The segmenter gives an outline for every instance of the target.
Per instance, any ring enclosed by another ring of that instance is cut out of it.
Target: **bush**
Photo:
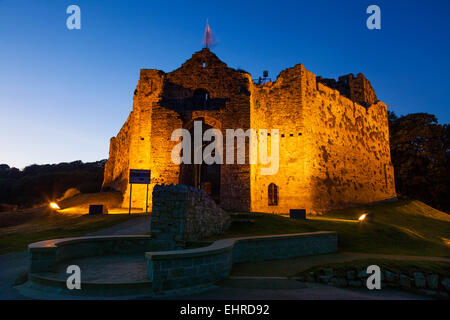
[[[21,171],[15,168],[10,168],[6,165],[0,165],[0,203],[18,204],[21,207],[30,207],[60,198],[63,199],[74,196],[78,193],[90,193],[100,191],[103,180],[104,167],[106,160],[90,163],[84,163],[80,161],[50,165],[32,165],[25,168]]]

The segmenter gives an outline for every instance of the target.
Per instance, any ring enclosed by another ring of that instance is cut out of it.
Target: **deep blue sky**
[[[450,1],[340,1],[330,0],[300,1],[244,1],[148,1],[124,0],[118,1],[82,0],[0,0],[0,162],[21,168],[32,163],[55,163],[74,160],[93,161],[108,157],[109,139],[118,132],[131,110],[133,93],[137,83],[140,68],[154,68],[170,71],[177,68],[195,52],[201,49],[206,17],[209,17],[211,27],[219,42],[213,51],[231,67],[244,69],[257,78],[266,68],[274,79],[281,70],[300,62],[317,75],[336,77],[343,74],[363,72],[371,82],[379,98],[398,114],[425,112],[434,113],[441,123],[450,123],[450,103],[448,97],[450,85]],[[80,5],[82,13],[82,29],[71,31],[66,28],[66,8],[71,4]],[[372,3],[381,7],[382,30],[366,29],[366,9]]]

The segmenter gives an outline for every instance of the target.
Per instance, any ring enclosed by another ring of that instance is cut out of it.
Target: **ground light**
[[[51,208],[55,210],[59,210],[60,208],[57,203],[53,202],[52,202],[49,204],[50,208]]]
[[[361,222],[365,220],[367,216],[367,214],[363,214],[358,218],[359,222],[360,220]]]

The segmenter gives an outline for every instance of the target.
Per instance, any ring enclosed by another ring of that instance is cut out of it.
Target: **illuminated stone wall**
[[[151,191],[156,184],[180,184],[180,167],[172,163],[171,151],[178,142],[171,141],[171,135],[174,130],[180,128],[190,128],[196,119],[202,119],[207,125],[221,130],[225,137],[225,129],[241,128],[245,130],[250,127],[250,100],[249,87],[251,79],[247,73],[230,68],[206,48],[195,54],[178,69],[167,74],[157,70],[141,70],[140,79],[134,95],[133,112],[117,137],[111,140],[110,155],[105,171],[104,188],[111,187],[124,192],[124,207],[129,205],[128,169],[152,169],[152,175],[148,203],[151,208]],[[250,169],[248,164],[240,165],[222,165],[221,172],[220,204],[223,208],[250,211]],[[146,185],[141,185],[133,185],[132,207],[143,208],[145,204]],[[202,88],[209,93],[209,102],[207,107],[199,108],[195,105],[192,98],[195,90]]]
[[[311,208],[318,211],[324,208],[341,207],[350,204],[379,201],[396,196],[395,190],[393,166],[391,162],[390,154],[387,109],[384,103],[378,102],[367,108],[344,97],[337,91],[315,82],[315,75],[305,70],[306,83],[304,93],[304,106],[305,118],[309,118],[307,136],[310,140],[311,170]]]
[[[388,127],[386,106],[378,101],[369,81],[361,74],[341,77],[338,81],[318,78],[301,64],[282,71],[275,82],[258,85],[254,84],[248,73],[230,68],[206,48],[195,54],[178,69],[168,73],[157,70],[142,70],[134,96],[133,111],[117,136],[111,139],[110,156],[105,169],[104,187],[111,187],[124,192],[124,207],[128,206],[128,169],[152,169],[152,178],[149,194],[149,206],[151,207],[151,193],[155,184],[175,184],[182,183],[181,167],[171,162],[171,150],[178,142],[171,141],[171,133],[178,128],[191,128],[194,120],[201,119],[208,125],[222,131],[224,138],[226,129],[279,129],[280,152],[279,171],[274,175],[262,175],[260,169],[266,166],[259,164],[249,166],[247,153],[246,164],[226,164],[221,166],[220,189],[220,205],[226,209],[281,213],[289,212],[289,208],[306,208],[308,213],[318,213],[322,210],[353,204],[377,201],[396,197],[392,165],[390,160]],[[146,186],[135,185],[133,189],[133,207],[144,208]],[[202,88],[208,92],[208,105],[200,109],[195,102],[195,91]],[[278,204],[274,206],[268,204],[268,187],[271,182],[278,186]]]
[[[360,75],[357,83],[347,82],[352,89],[347,89],[356,99],[371,107],[366,108],[342,95],[339,91],[330,88],[316,81],[316,76],[300,64],[281,72],[276,81],[262,85],[254,85],[252,89],[252,128],[278,128],[280,137],[280,167],[278,173],[272,176],[265,176],[260,173],[261,164],[252,166],[252,211],[283,213],[295,208],[306,208],[309,214],[319,213],[323,210],[355,204],[366,203],[396,197],[394,182],[393,168],[390,158],[388,125],[386,105],[381,102],[372,103],[375,94],[367,79]],[[278,186],[278,205],[270,206],[268,202],[268,187],[272,182]]]
[[[262,85],[253,85],[252,90],[252,103],[251,116],[253,128],[279,129],[279,169],[276,175],[261,175],[261,168],[270,166],[260,164],[252,166],[251,192],[252,196],[252,211],[259,212],[265,212],[284,213],[289,212],[289,208],[306,208],[310,206],[310,188],[311,190],[309,163],[309,147],[305,142],[304,132],[308,125],[304,118],[302,90],[301,65],[297,65],[293,68],[288,69],[281,72],[276,82]],[[270,183],[275,183],[278,188],[278,206],[268,206],[268,187]],[[270,141],[272,135],[267,139]]]

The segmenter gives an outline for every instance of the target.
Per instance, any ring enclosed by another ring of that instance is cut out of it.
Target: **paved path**
[[[22,274],[28,271],[28,256],[27,251],[22,251],[20,252],[12,253],[0,255],[0,299],[25,299],[16,290],[12,288],[16,279]]]
[[[236,300],[338,300],[429,300],[430,298],[396,290],[386,289],[378,290],[339,288],[317,283],[304,283],[293,280],[283,279],[227,279],[221,282],[219,287],[198,294],[174,297],[176,299],[180,299],[195,300],[199,299],[204,300],[213,299]]]
[[[115,255],[99,256],[82,258],[72,259],[58,265],[56,272],[46,273],[40,273],[40,275],[63,280],[67,279],[67,275],[66,270],[69,265],[78,265],[82,271],[82,280],[88,282],[106,282],[110,283],[125,282],[137,282],[148,281],[147,272],[147,264],[143,253],[139,254],[123,255]]]
[[[16,279],[27,271],[28,267],[28,255],[26,250],[18,252],[0,255],[0,299],[25,299],[12,287]],[[146,234],[150,232],[150,217],[146,216],[133,219],[125,222],[99,231],[88,235],[90,236],[109,235],[123,235]]]
[[[92,233],[88,236],[94,236],[117,235],[133,235],[150,234],[150,216],[146,216],[144,217],[135,218],[126,222]]]

